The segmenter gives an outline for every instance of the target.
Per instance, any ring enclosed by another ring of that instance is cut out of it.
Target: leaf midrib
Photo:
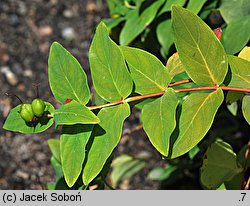
[[[96,122],[97,119],[93,117],[93,118],[89,116],[85,116],[87,115],[85,114],[86,115],[72,112],[56,112],[55,115],[64,115],[69,116],[80,117],[85,118],[82,120],[86,121],[87,120],[94,121],[95,120]]]
[[[200,54],[205,65],[205,69],[206,68],[208,73],[211,78],[211,79],[215,85],[217,83],[215,79],[213,74],[211,72],[210,68],[207,63],[205,57],[204,59],[203,53],[202,53],[198,44],[194,38],[193,38],[192,34],[187,26],[183,20],[181,15],[178,15],[180,19],[185,27],[187,31],[191,37],[193,41],[196,46],[197,49]],[[200,22],[199,23],[200,25]]]
[[[232,70],[232,74],[233,73],[238,77],[249,84],[250,84],[250,79],[247,79],[241,75],[237,72],[233,72]]]
[[[183,136],[185,136],[190,127],[193,125],[193,122],[196,117],[202,108],[205,103],[209,100],[214,93],[213,91],[212,93],[211,93],[206,97],[202,103],[198,108],[197,112],[193,116],[190,122],[190,123],[186,129],[183,133],[183,135],[178,138],[174,144],[176,148],[176,144],[177,146],[178,144],[183,138]],[[216,90],[215,92],[217,92]]]
[[[58,60],[57,63],[59,62],[59,65],[61,72],[62,70],[63,76],[67,82],[70,87],[70,88],[72,91],[74,95],[79,102],[79,103],[84,104],[79,98],[71,84],[68,78],[65,73],[64,68],[63,70],[62,64],[60,60],[60,58],[61,56],[57,54],[56,55]],[[65,55],[68,56],[68,54]]]
[[[165,130],[163,124],[164,119],[162,113],[163,100],[164,96],[160,98],[160,113],[161,127],[161,132],[162,136],[161,137],[163,141],[163,145],[165,149],[165,146],[167,146],[167,138],[164,138],[164,132]],[[166,149],[164,152],[164,148],[163,150],[164,154],[166,152],[167,153],[169,149],[170,148],[166,147]],[[166,155],[167,157],[167,154]]]
[[[116,90],[120,97],[123,97],[120,90],[119,89],[119,88],[116,81],[115,80],[113,75],[112,74],[111,67],[109,63],[109,62],[112,62],[112,60],[110,61],[110,58],[109,60],[106,54],[106,52],[104,52],[104,57],[107,63],[106,66],[107,64],[108,71],[110,76],[112,80],[113,85],[114,85]],[[107,39],[109,41],[106,41],[110,44],[111,48],[113,46],[117,46],[112,44],[114,43],[112,41],[108,36]],[[105,35],[101,35],[102,41],[103,42],[105,42],[105,37],[106,37]],[[108,48],[108,52],[110,51]],[[115,48],[118,49],[120,48]]]
[[[89,177],[93,176],[90,174],[94,173],[92,172],[94,167],[94,164],[92,164],[90,168],[89,166],[89,174],[91,175],[86,176],[85,174],[85,181],[87,178],[88,182],[90,178]],[[117,115],[119,111],[120,112],[120,108],[116,110],[114,116],[113,114],[114,119],[113,117],[114,120]],[[108,148],[108,143],[105,139],[104,144],[105,144],[105,148]],[[122,124],[124,121],[123,119]],[[112,149],[111,153],[113,151]],[[101,159],[99,158],[98,158],[99,160]],[[100,158],[100,155],[99,156]],[[105,165],[105,162],[104,163]]]
[[[77,153],[77,155],[75,155],[77,151],[76,150],[77,145],[79,146],[79,144],[77,136],[75,136],[74,139],[74,145],[76,145],[75,147],[73,147],[72,151],[73,155],[70,156],[73,157],[74,157],[72,162],[73,162],[72,167],[71,166],[69,170],[70,172],[68,174],[76,174],[76,169],[74,169],[75,167],[76,164],[77,166],[78,161],[76,161],[78,154],[80,153]],[[74,176],[73,178],[72,175],[69,175],[68,178],[69,181],[70,179],[70,183],[74,180],[76,179],[75,175]],[[82,159],[83,161],[85,157],[85,153],[83,153],[81,157],[81,160],[83,163]],[[80,173],[79,172],[78,170],[78,174],[79,173],[78,176],[79,176]],[[63,158],[62,158],[63,160],[65,159]],[[85,143],[84,146],[86,145]],[[68,167],[67,168],[68,170]]]

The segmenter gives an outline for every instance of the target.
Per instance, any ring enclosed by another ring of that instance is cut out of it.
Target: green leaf
[[[99,105],[108,103],[107,102],[107,101],[103,99],[95,92],[93,92],[93,97],[92,101],[94,105]]]
[[[159,16],[164,13],[167,12],[171,11],[171,7],[173,3],[174,4],[181,6],[185,6],[183,5],[185,4],[187,0],[169,0],[165,1],[165,2],[164,6],[163,6],[158,14],[158,16]]]
[[[102,169],[106,161],[111,154],[114,149],[117,145],[120,139],[122,132],[122,128],[124,120],[130,115],[130,109],[129,104],[125,103],[119,105],[105,108],[101,109],[97,116],[101,121],[99,125],[95,126],[92,136],[93,141],[88,152],[86,163],[83,170],[83,184],[87,185],[97,176]]]
[[[110,16],[115,15],[125,15],[127,13],[128,9],[125,5],[124,2],[119,1],[121,0],[107,0],[108,8],[109,8]]]
[[[154,101],[156,99],[154,98],[149,98],[145,99],[141,101],[140,102],[135,104],[135,107],[139,109],[139,110],[143,110],[142,109],[144,106],[145,105],[149,103]]]
[[[152,102],[145,105],[142,110],[141,117],[143,128],[148,136],[150,141],[157,150],[164,156],[168,156],[170,143],[170,137],[175,128],[176,124],[175,113],[176,115],[176,110],[179,101],[177,96],[172,88],[168,88],[163,96]]]
[[[56,186],[56,183],[54,182],[48,182],[46,185],[48,190],[55,190]]]
[[[197,155],[200,150],[200,149],[197,145],[195,146],[190,150],[188,154],[190,159],[192,159]]]
[[[218,140],[212,144],[207,150],[203,160],[203,164],[201,170],[201,182],[206,188],[211,189],[215,189],[219,187],[222,183],[226,181],[230,181],[235,175],[239,174],[242,170],[242,168],[237,165],[236,159],[236,155],[233,151],[231,145],[221,140]]]
[[[104,99],[108,101],[116,101],[129,96],[132,90],[132,80],[126,67],[124,58],[120,49],[110,38],[105,24],[101,22],[96,29],[96,33],[92,42],[89,53],[89,59],[91,72],[94,86],[97,93]]]
[[[227,107],[227,108],[233,116],[236,116],[237,114],[238,109],[238,105],[237,102],[233,102],[232,104],[228,104]]]
[[[130,10],[126,17],[128,19],[127,20],[120,34],[120,39],[119,41],[121,45],[127,45],[135,39],[138,35],[144,31],[144,30],[154,19],[160,6],[164,3],[164,0],[160,0],[156,1],[153,1],[153,3],[142,11],[139,9]]]
[[[249,125],[250,123],[250,96],[244,96],[243,98],[242,105],[242,109],[243,115],[246,120],[248,123]]]
[[[224,47],[226,52],[229,54],[234,54],[238,52],[247,44],[250,39],[250,25],[249,23],[250,19],[250,15],[248,15],[234,20],[229,23],[225,30],[223,30],[221,41]],[[237,37],[237,38],[234,37],[238,36]]]
[[[195,0],[189,0],[189,2],[187,6],[187,9],[192,12],[196,14],[198,14],[201,9],[203,6],[207,1],[208,0],[197,0],[199,1]]]
[[[242,92],[232,91],[228,91],[226,96],[226,100],[227,108],[233,116],[236,116],[238,111],[238,105],[237,101],[241,99],[243,97],[244,93]]]
[[[168,59],[167,64],[166,66],[169,71],[170,78],[171,80],[175,77],[174,76],[183,72],[184,72],[184,69],[179,57],[178,53],[175,53]]]
[[[110,11],[114,10],[117,5],[119,4],[119,0],[107,0],[107,4]]]
[[[63,126],[62,133],[60,139],[60,147],[61,155],[62,167],[66,182],[69,187],[72,187],[78,178],[82,170],[82,166],[85,158],[85,148],[88,141],[90,137],[93,127],[93,125],[87,125],[77,124],[79,125]]]
[[[29,134],[39,133],[44,131],[51,127],[54,121],[53,122],[54,119],[52,118],[42,117],[39,121],[26,123],[21,117],[20,114],[21,105],[19,105],[12,109],[11,110],[3,126],[3,129],[11,131],[24,133]],[[53,105],[47,102],[45,102],[46,107],[45,110],[45,114],[49,114],[53,116],[54,112],[54,108]]]
[[[235,87],[250,88],[250,62],[248,61],[235,56],[229,55],[228,54],[228,59],[232,74],[232,76],[229,86]]]
[[[132,78],[135,84],[135,92],[136,92],[140,94],[148,94],[161,91],[165,91],[170,81],[169,73],[165,66],[162,64],[160,60],[153,55],[147,52],[140,49],[123,46],[121,48],[122,50],[130,70]]]
[[[178,166],[173,165],[169,165],[165,168],[157,167],[150,171],[148,175],[148,178],[152,180],[162,181],[169,178],[173,172],[175,172],[178,168]]]
[[[220,185],[217,189],[218,190],[226,190],[226,187],[224,183]]]
[[[157,26],[156,30],[157,38],[165,54],[168,54],[169,52],[170,47],[172,46],[174,42],[173,37],[171,24],[171,20],[170,19],[166,19],[165,21],[160,22]]]
[[[183,101],[180,116],[179,123],[179,127],[175,134],[171,137],[171,141],[173,142],[171,158],[175,158],[187,152],[200,142],[206,134],[210,128],[212,124],[216,113],[224,98],[222,89],[216,89],[218,90],[210,93],[194,93],[190,95]]]
[[[246,153],[246,150],[248,150],[249,146],[247,143],[246,145],[244,145],[238,153],[237,156],[237,162],[241,164],[241,165],[243,168],[245,163],[247,168],[248,166],[250,169],[250,160],[248,157],[247,161],[245,157]],[[246,161],[246,163],[244,162]]]
[[[143,168],[146,164],[145,160],[139,159],[137,159],[125,154],[123,154],[113,160],[111,167],[112,167],[112,171],[110,176],[113,188],[114,187],[116,187],[120,181],[127,179],[128,179],[131,177]]]
[[[250,47],[246,46],[247,47],[244,47],[241,51],[238,56],[239,57],[248,61],[250,61]]]
[[[92,112],[85,106],[75,101],[72,101],[72,102],[62,105],[59,109],[55,110],[54,118],[55,120],[56,126],[63,124],[64,125],[83,124],[96,124],[100,122],[100,121],[96,115]]]
[[[220,7],[219,9],[221,14],[223,18],[226,22],[226,23],[230,23],[233,20],[238,18],[242,16],[245,16],[250,14],[250,1],[248,0],[236,0],[238,1],[232,0],[222,0],[221,3]]]
[[[210,1],[206,4],[204,6],[201,11],[199,15],[201,17],[199,18],[206,19],[211,12],[216,9],[218,2],[218,0],[214,0],[212,1],[210,3]]]
[[[183,73],[176,74],[172,80],[172,82],[176,82],[184,80],[190,79],[190,78],[186,72],[181,72]],[[188,83],[183,84],[175,86],[174,87],[175,89],[188,88],[198,87],[197,86],[195,83],[191,82]],[[182,98],[191,93],[193,92],[180,92],[176,94],[181,98]],[[207,91],[202,91],[205,92]]]
[[[139,8],[144,1],[147,1],[145,0],[133,0],[136,1],[136,6]]]
[[[87,82],[87,78],[85,73],[78,61],[61,45],[57,42],[54,42],[51,47],[49,56],[48,65],[48,74],[50,87],[53,94],[58,101],[62,103],[67,99],[73,99],[84,105],[90,100],[90,93],[89,88]]]
[[[52,156],[50,160],[50,162],[54,170],[56,178],[57,181],[63,177],[62,165],[61,164],[55,157],[56,156]]]
[[[121,22],[125,21],[125,17],[119,17],[117,18],[103,19],[103,21],[107,27],[109,31],[113,29],[114,27],[118,26]]]
[[[231,104],[238,101],[239,100],[243,97],[244,93],[242,92],[232,91],[228,91],[227,95],[226,96],[226,102],[227,104]]]
[[[57,161],[60,162],[61,162],[60,155],[60,141],[57,139],[49,139],[48,142],[49,147],[52,153],[52,154]]]
[[[224,183],[227,190],[240,190],[241,183],[242,179],[242,174],[240,173],[236,175],[229,181],[225,181]]]
[[[191,78],[196,84],[201,85],[220,85],[224,80],[227,73],[228,64],[227,63],[227,58],[224,50],[220,42],[211,29],[196,15],[192,13],[187,10],[177,6],[172,6],[172,25],[174,37],[174,41],[181,61],[186,71]]]

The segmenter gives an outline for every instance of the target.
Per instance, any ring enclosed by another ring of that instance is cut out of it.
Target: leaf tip
[[[58,42],[56,41],[55,41],[51,44],[51,48],[57,47],[62,45]]]
[[[172,4],[171,8],[172,12],[176,12],[177,10],[181,8],[181,7],[176,4]]]
[[[82,179],[84,185],[89,185],[89,184],[92,180],[89,179],[91,178],[85,177],[87,176],[83,174]],[[94,178],[93,177],[93,179],[94,179]]]
[[[96,31],[103,30],[108,32],[108,30],[106,25],[102,20],[98,25]]]
[[[67,184],[70,188],[73,186],[77,179],[69,179],[65,177],[65,180]]]

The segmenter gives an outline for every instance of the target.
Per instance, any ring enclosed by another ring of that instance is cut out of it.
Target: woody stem
[[[162,91],[160,92],[153,93],[151,94],[141,95],[130,97],[126,99],[119,100],[114,102],[110,102],[105,104],[94,106],[90,106],[89,109],[91,110],[100,109],[106,107],[112,106],[124,103],[124,102],[128,102],[127,103],[150,98],[158,97],[162,96],[165,92],[166,91]],[[236,87],[224,86],[215,85],[213,86],[206,86],[200,87],[186,88],[174,89],[174,90],[176,93],[181,92],[188,92],[199,91],[212,90],[216,90],[219,88],[226,91],[236,91],[241,92],[250,93],[250,89],[248,88],[240,88]],[[169,84],[169,87],[177,86],[178,85],[185,84],[191,82],[190,78],[186,80],[183,80]]]

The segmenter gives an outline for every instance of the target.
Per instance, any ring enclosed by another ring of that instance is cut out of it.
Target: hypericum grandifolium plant
[[[48,75],[51,91],[61,105],[57,110],[49,103],[45,101],[45,107],[38,102],[34,103],[38,107],[44,109],[42,113],[33,114],[39,118],[26,122],[21,116],[21,104],[12,109],[3,127],[7,130],[25,133],[37,133],[47,130],[55,121],[55,127],[62,125],[60,140],[54,139],[49,140],[49,144],[52,154],[51,162],[56,172],[57,183],[49,184],[49,188],[87,188],[93,184],[98,184],[101,189],[108,183],[105,179],[111,166],[113,151],[118,144],[122,134],[123,122],[131,115],[131,107],[139,105],[142,109],[140,118],[143,128],[152,144],[164,158],[169,159],[177,158],[193,150],[209,131],[219,108],[225,100],[225,95],[231,93],[231,101],[235,102],[239,100],[242,104],[242,111],[246,121],[250,123],[250,72],[250,50],[247,46],[237,56],[227,55],[220,41],[211,29],[195,14],[175,4],[172,8],[172,31],[177,53],[169,58],[166,66],[155,56],[143,50],[126,46],[118,46],[109,36],[107,28],[102,21],[98,26],[89,51],[89,59],[92,79],[96,94],[102,99],[103,104],[95,105],[89,105],[91,94],[87,82],[86,74],[76,59],[57,42],[53,43],[50,50],[48,65]],[[206,148],[200,175],[202,185],[208,189],[216,189],[223,185],[230,189],[230,181],[238,181],[240,176],[239,187],[246,184],[243,177],[248,165],[244,160],[244,156],[247,146],[236,155],[230,145],[219,138]],[[140,169],[145,164],[125,155],[112,163],[114,168],[111,177],[115,180],[114,186],[121,177],[117,168],[125,171],[124,162],[129,166],[140,163]]]

